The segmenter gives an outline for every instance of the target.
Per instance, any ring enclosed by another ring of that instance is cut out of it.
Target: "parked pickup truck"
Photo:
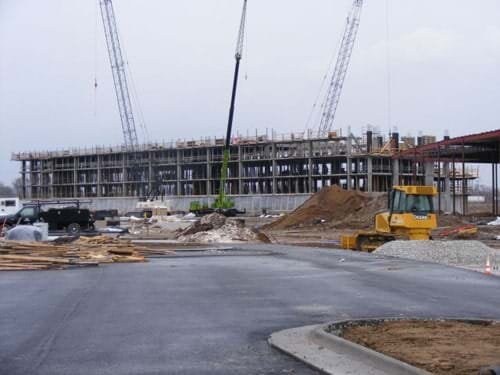
[[[5,220],[5,227],[11,227],[20,224],[32,224],[36,222],[46,222],[49,226],[49,230],[53,231],[60,230],[65,230],[71,234],[78,234],[82,230],[94,229],[94,223],[95,221],[89,210],[77,207],[51,208],[45,211],[38,205],[30,205],[23,208],[16,213],[12,215],[7,216]]]

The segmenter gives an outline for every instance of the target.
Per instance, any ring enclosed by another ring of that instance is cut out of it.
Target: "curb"
[[[271,334],[268,341],[271,346],[305,363],[311,367],[325,374],[334,375],[348,374],[393,375],[405,374],[412,375],[427,375],[431,373],[390,357],[326,332],[327,327],[363,320],[342,320],[326,324],[301,327],[282,331]]]
[[[344,352],[354,357],[362,358],[363,362],[367,359],[374,364],[374,367],[382,369],[388,374],[431,375],[431,373],[413,366],[401,361],[386,355],[347,340],[330,333],[326,333],[327,326],[322,325],[314,330],[311,334],[316,342],[322,343],[331,350]],[[344,323],[342,321],[333,323],[334,324]]]

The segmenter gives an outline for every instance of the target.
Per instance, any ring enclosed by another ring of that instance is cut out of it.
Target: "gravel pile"
[[[500,251],[493,249],[478,241],[393,241],[385,244],[374,251],[375,254],[384,255],[443,264],[466,267],[484,267],[489,255],[492,265],[500,265]]]

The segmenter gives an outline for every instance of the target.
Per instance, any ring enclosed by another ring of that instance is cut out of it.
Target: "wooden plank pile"
[[[0,271],[11,270],[38,270],[61,269],[72,267],[95,266],[105,263],[145,262],[148,255],[167,255],[175,252],[167,250],[154,250],[136,246],[130,242],[104,236],[96,237],[81,237],[75,241],[65,244],[58,244],[21,241],[0,241]]]

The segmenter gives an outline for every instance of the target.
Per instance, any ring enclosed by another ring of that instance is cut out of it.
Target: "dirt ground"
[[[394,321],[375,326],[366,326],[347,328],[344,332],[344,338],[369,348],[428,371],[434,374],[451,374],[455,375],[476,374],[480,368],[495,365],[500,365],[500,324],[487,324],[482,325],[458,322],[430,321]]]

